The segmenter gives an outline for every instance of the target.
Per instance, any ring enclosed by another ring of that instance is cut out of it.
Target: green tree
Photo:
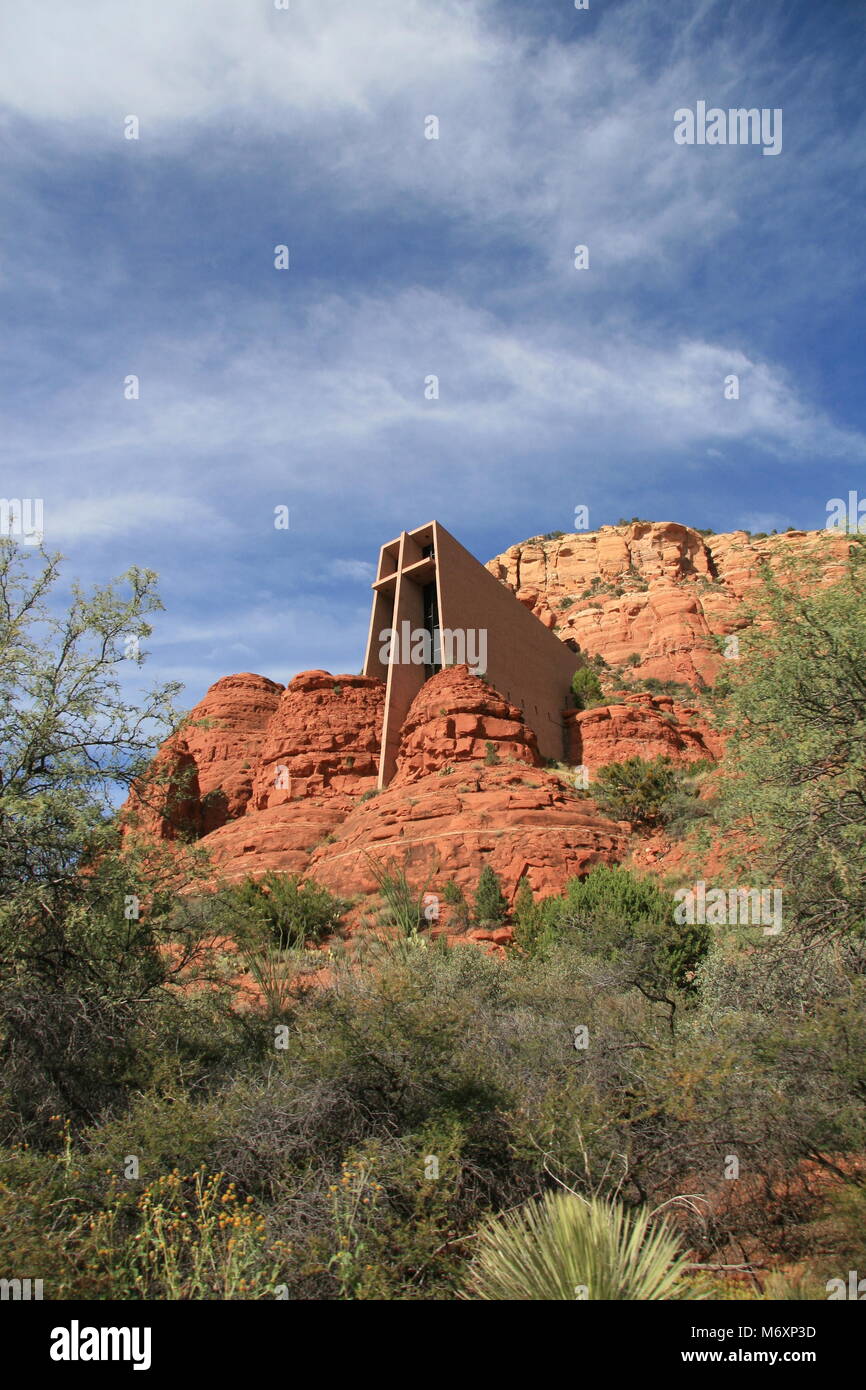
[[[598,676],[591,667],[581,667],[574,674],[572,678],[572,691],[578,710],[587,708],[603,699],[602,691]]]
[[[732,731],[726,759],[720,814],[727,828],[744,830],[750,851],[743,858],[743,869],[787,886],[786,916],[808,931],[864,934],[866,930],[866,548],[859,538],[851,540],[850,555],[834,583],[826,584],[826,554],[764,568],[763,581],[745,612],[751,624],[739,637],[739,659],[726,662],[726,679],[720,711],[721,722]]]
[[[0,1044],[7,1100],[24,1123],[42,1124],[52,1108],[80,1117],[92,1115],[115,1097],[135,1072],[137,1048],[133,1034],[169,967],[158,949],[157,926],[172,899],[170,880],[179,871],[155,851],[149,857],[134,849],[121,856],[115,810],[117,798],[144,769],[157,739],[176,722],[171,702],[178,686],[157,687],[136,708],[123,693],[120,670],[143,661],[140,644],[150,633],[149,616],[160,607],[153,572],[132,569],[119,581],[86,594],[75,584],[65,613],[55,599],[61,558],[0,541]]]
[[[499,877],[489,864],[485,864],[480,874],[474,899],[474,914],[476,922],[479,926],[499,926],[503,923],[507,910],[507,903],[501,891],[501,882]]]

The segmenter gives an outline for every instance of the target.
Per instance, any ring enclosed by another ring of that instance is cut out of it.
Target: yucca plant
[[[426,924],[425,907],[426,882],[420,891],[412,888],[403,867],[394,862],[379,863],[367,854],[367,862],[377,884],[384,903],[382,918],[384,924],[397,927],[401,936],[410,939],[415,939]]]
[[[483,1227],[478,1236],[476,1257],[470,1270],[465,1297],[491,1301],[545,1301],[582,1299],[615,1301],[679,1299],[691,1296],[681,1279],[688,1263],[674,1231],[664,1220],[654,1220],[648,1211],[629,1212],[622,1204],[594,1198],[586,1201],[565,1192],[550,1192],[538,1202],[528,1203]]]
[[[286,953],[270,943],[263,943],[257,946],[244,949],[241,957],[259,988],[268,1012],[274,1015],[284,1014],[294,999],[295,992],[294,983],[298,974],[298,953]]]

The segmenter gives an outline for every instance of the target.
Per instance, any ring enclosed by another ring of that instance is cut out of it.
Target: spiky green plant
[[[269,1014],[278,1016],[285,1013],[294,997],[293,983],[298,974],[297,953],[283,951],[273,944],[263,942],[255,946],[250,946],[242,951],[242,958],[259,988]]]
[[[674,1231],[664,1220],[654,1220],[646,1210],[630,1212],[620,1203],[593,1198],[587,1201],[563,1191],[546,1193],[539,1202],[528,1203],[483,1227],[479,1234],[476,1257],[471,1268],[465,1297],[489,1301],[543,1301],[580,1299],[618,1301],[679,1299],[689,1296],[681,1278],[688,1263]]]
[[[402,937],[415,939],[426,924],[425,911],[425,897],[427,890],[427,882],[418,890],[412,888],[404,868],[394,861],[379,863],[367,855],[367,862],[377,884],[384,904],[382,918],[385,924],[397,927]]]

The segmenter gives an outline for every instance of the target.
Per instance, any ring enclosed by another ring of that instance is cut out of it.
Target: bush
[[[635,757],[607,765],[599,770],[594,784],[594,798],[601,809],[614,819],[625,820],[637,825],[652,827],[665,820],[673,797],[681,789],[683,778],[667,757],[661,756],[651,760]]]
[[[699,924],[678,924],[674,918],[675,899],[650,878],[640,879],[625,868],[598,865],[584,879],[571,879],[563,896],[548,898],[543,905],[543,930],[537,934],[538,948],[545,953],[562,936],[577,936],[584,952],[615,964],[623,982],[659,989],[663,995],[671,987],[693,989],[692,978],[710,943],[710,929]]]
[[[544,919],[542,906],[536,902],[528,879],[524,877],[520,880],[515,898],[513,911],[514,937],[517,944],[527,951],[535,950],[544,927]]]
[[[578,709],[585,709],[602,700],[602,691],[598,676],[591,667],[582,667],[575,672],[572,678],[572,692]]]
[[[645,677],[633,683],[636,689],[641,689],[649,693],[667,695],[681,702],[693,702],[695,698],[695,691],[688,683],[672,681],[665,681],[652,677]]]
[[[385,925],[397,927],[402,937],[414,939],[426,924],[425,905],[426,883],[420,890],[412,889],[404,868],[396,863],[380,864],[368,856],[368,863],[384,902],[382,918]]]
[[[369,964],[335,957],[332,988],[309,991],[293,1003],[287,1051],[274,1051],[272,1029],[247,1013],[244,1027],[266,1040],[266,1052],[235,1061],[229,1075],[171,1073],[119,1117],[104,1119],[76,1139],[58,1122],[60,1152],[0,1151],[0,1265],[45,1274],[45,1298],[126,1298],[137,1276],[149,1296],[258,1298],[272,1286],[272,1260],[292,1299],[453,1299],[459,1295],[485,1219],[536,1198],[555,1175],[584,1197],[654,1208],[677,1192],[701,1192],[712,1205],[711,1221],[682,1207],[678,1219],[696,1261],[726,1263],[725,1248],[740,1239],[784,1263],[805,1259],[814,1273],[816,1249],[838,1251],[828,1275],[856,1267],[862,1245],[862,1203],[853,1199],[859,1173],[832,1174],[836,1156],[863,1152],[864,978],[852,944],[822,943],[818,958],[799,939],[771,939],[733,954],[721,939],[700,972],[701,994],[677,996],[674,1022],[649,969],[669,929],[642,927],[600,911],[599,903],[617,901],[652,914],[652,883],[609,869],[606,890],[597,878],[581,894],[593,910],[560,931],[544,955],[491,957],[469,945],[440,951],[409,941],[395,952],[368,943]],[[237,1260],[194,1185],[201,1168],[239,1196],[230,1206],[257,1213],[255,1239],[240,1226]],[[748,1138],[749,1188],[722,1179],[732,1128]],[[820,1168],[849,1193],[826,1214],[827,1181],[813,1194],[804,1180]],[[573,1036],[577,1022],[588,1027],[590,1046],[576,1053]],[[140,1180],[124,1179],[124,1160],[141,1155]],[[738,1296],[719,1274],[711,1297]],[[189,1243],[175,1223],[195,1219]],[[141,1234],[152,1276],[135,1249]],[[162,1182],[176,1168],[181,1184]]]
[[[502,925],[507,911],[507,903],[501,891],[501,880],[489,864],[485,864],[480,874],[474,900],[474,914],[477,925],[483,927],[497,927]]]
[[[453,879],[448,879],[445,884],[442,892],[443,900],[453,908],[456,921],[461,925],[468,925],[469,911],[463,891]]]
[[[233,934],[243,938],[260,925],[281,949],[300,948],[307,942],[317,942],[334,931],[348,905],[313,880],[301,881],[300,875],[286,875],[270,872],[258,879],[248,878],[238,885],[225,890],[228,901],[241,917],[240,923],[235,923]]]
[[[652,878],[639,878],[625,867],[602,865],[595,866],[584,878],[574,878],[570,880],[560,901],[565,901],[581,920],[588,922],[606,914],[614,914],[630,922],[649,921],[660,923],[672,923],[674,900]]]
[[[443,897],[444,901],[452,905],[458,905],[465,902],[465,896],[462,889],[453,879],[448,879],[443,888]]]

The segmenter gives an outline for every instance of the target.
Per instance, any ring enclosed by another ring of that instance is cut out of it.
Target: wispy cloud
[[[104,576],[135,560],[161,569],[169,613],[159,627],[154,660],[197,681],[237,663],[280,678],[305,665],[358,665],[376,547],[398,530],[438,516],[483,556],[534,531],[567,527],[575,503],[591,503],[591,523],[650,512],[725,529],[749,515],[780,527],[823,516],[825,495],[856,485],[866,451],[866,419],[854,367],[863,342],[854,289],[863,277],[864,66],[841,15],[767,3],[614,0],[586,11],[485,0],[292,0],[289,11],[249,0],[151,0],[146,7],[85,0],[71,7],[20,6],[0,13],[0,116],[7,134],[0,304],[12,329],[1,340],[2,494],[44,497],[47,542],[63,545],[83,573]],[[700,98],[727,105],[785,106],[785,152],[772,161],[751,148],[682,148],[673,143],[673,111]],[[290,245],[291,269],[274,269],[274,246]],[[274,528],[274,507],[290,506],[291,530]],[[589,246],[589,269],[574,268],[575,245]],[[126,116],[139,118],[139,140],[123,139]],[[139,377],[139,399],[123,395],[128,375]],[[438,118],[438,140],[425,140],[425,118]]]

